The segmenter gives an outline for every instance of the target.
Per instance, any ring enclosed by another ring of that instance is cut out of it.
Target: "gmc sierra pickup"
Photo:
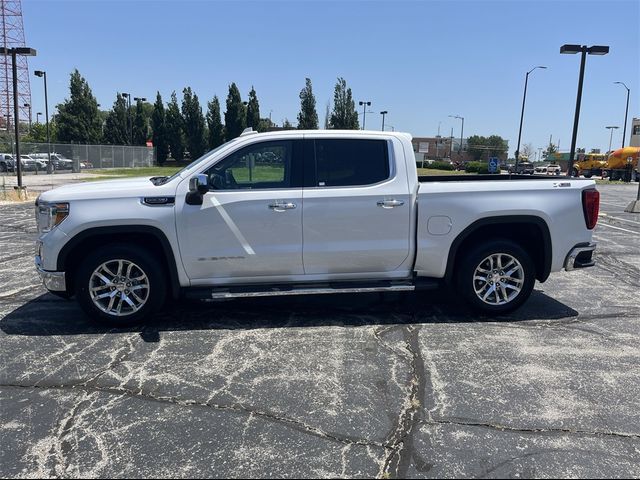
[[[160,309],[167,297],[225,298],[253,296],[411,290],[446,285],[476,309],[491,315],[508,312],[522,305],[530,295],[536,279],[543,283],[551,272],[593,266],[592,230],[598,218],[599,194],[591,180],[510,175],[418,177],[410,135],[400,132],[313,131],[248,132],[218,147],[170,177],[141,178],[68,185],[41,194],[35,204],[38,229],[35,263],[47,289],[65,298],[75,296],[86,313],[92,318],[120,326],[141,320]]]

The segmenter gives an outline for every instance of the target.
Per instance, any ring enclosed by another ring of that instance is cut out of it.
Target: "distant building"
[[[629,146],[640,147],[640,118],[635,118],[635,116],[632,120],[631,134]]]
[[[467,143],[467,139],[463,139],[462,152],[459,154],[460,144],[460,139],[453,138],[453,140],[449,137],[436,136],[434,137],[414,137],[412,140],[414,154],[417,161],[438,161],[465,162],[473,160],[466,151]]]

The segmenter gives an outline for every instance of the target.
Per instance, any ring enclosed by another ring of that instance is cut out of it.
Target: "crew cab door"
[[[303,224],[304,249],[303,253],[305,274],[352,274],[383,273],[401,270],[410,253],[411,201],[404,158],[396,161],[392,140],[378,137],[367,139],[312,137],[305,136],[305,178]]]
[[[180,201],[176,212],[177,231],[184,268],[194,285],[216,283],[215,279],[241,278],[258,281],[263,277],[297,275],[303,274],[302,251],[302,140],[287,140],[281,141],[264,141],[251,144],[232,153],[203,172],[208,175],[211,190],[203,196],[203,205],[189,205],[184,202],[184,195],[179,195]]]

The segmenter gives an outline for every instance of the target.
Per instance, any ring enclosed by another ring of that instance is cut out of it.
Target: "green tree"
[[[485,143],[487,152],[487,158],[500,155],[507,151],[507,141],[500,136],[496,135],[492,135],[487,138]]]
[[[79,143],[100,143],[102,130],[102,125],[100,120],[97,102],[87,82],[76,69],[71,75],[70,82],[70,98],[57,106],[58,112],[56,119],[58,126],[58,140],[62,142]]]
[[[156,149],[157,161],[159,165],[163,165],[167,159],[168,153],[167,133],[166,124],[166,117],[165,110],[161,95],[157,92],[156,102],[154,104],[153,111],[151,117],[152,139],[153,144]]]
[[[312,90],[312,84],[310,78],[305,78],[305,87],[300,92],[299,96],[301,103],[301,108],[298,114],[298,129],[318,129],[318,117],[316,109],[316,100]]]
[[[208,111],[206,117],[208,128],[208,147],[210,150],[215,148],[224,143],[224,127],[221,120],[220,104],[217,96],[214,96],[213,100],[208,103]]]
[[[330,126],[334,129],[359,129],[358,115],[355,109],[355,103],[353,99],[351,89],[347,87],[346,81],[341,77],[339,77],[335,86],[334,93],[334,105],[330,120]]]
[[[183,160],[185,148],[184,127],[184,122],[178,105],[176,93],[173,91],[171,96],[171,100],[167,106],[165,123],[167,135],[167,142],[169,146],[172,158],[178,161]]]
[[[204,154],[206,150],[205,120],[202,111],[197,95],[193,93],[191,88],[188,87],[183,90],[182,115],[184,122],[184,128],[186,144],[192,158],[198,158]]]
[[[47,141],[46,123],[37,122],[32,124],[28,131],[27,135],[22,138],[22,141],[29,143],[46,143]],[[49,125],[50,140],[53,142],[56,140],[57,130],[57,126],[56,122],[50,120]],[[10,140],[14,137],[10,136]]]
[[[246,109],[246,126],[254,129],[252,130],[258,131],[260,120],[259,104],[255,90],[252,85],[252,88],[249,94],[249,100]]]
[[[148,139],[149,119],[144,107],[144,103],[140,99],[136,101],[135,113],[133,119],[132,133],[133,135],[133,145],[145,145]]]
[[[331,109],[330,101],[327,101],[325,112],[324,127],[325,131],[326,130],[330,128],[330,107]]]
[[[482,136],[474,135],[467,138],[467,151],[472,157],[475,162],[481,159],[486,147],[487,143],[487,139]]]
[[[272,128],[272,123],[270,119],[268,118],[261,118],[257,129],[258,132],[264,132],[268,131],[271,126]]]
[[[225,120],[225,127],[226,139],[227,141],[238,137],[246,127],[246,116],[245,107],[242,102],[239,90],[234,82],[229,87],[228,95],[226,101],[226,106],[227,110],[224,114]]]
[[[283,129],[291,129],[295,128],[293,126],[288,119],[289,118],[285,118],[283,122]]]
[[[117,93],[116,100],[112,108],[108,113],[105,121],[105,125],[103,135],[103,141],[108,144],[121,145],[129,144],[129,135],[127,109],[126,100],[120,93]]]

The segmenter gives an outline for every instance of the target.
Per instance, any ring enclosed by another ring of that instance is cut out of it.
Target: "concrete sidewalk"
[[[22,183],[28,190],[41,192],[63,185],[71,183],[75,183],[85,181],[89,179],[101,177],[102,175],[90,172],[85,173],[60,173],[50,174],[42,173],[37,175],[33,174],[27,174],[22,176]],[[3,185],[9,189],[17,185],[17,177],[13,174],[2,174],[0,177],[0,189]],[[111,178],[106,175],[105,178]]]

